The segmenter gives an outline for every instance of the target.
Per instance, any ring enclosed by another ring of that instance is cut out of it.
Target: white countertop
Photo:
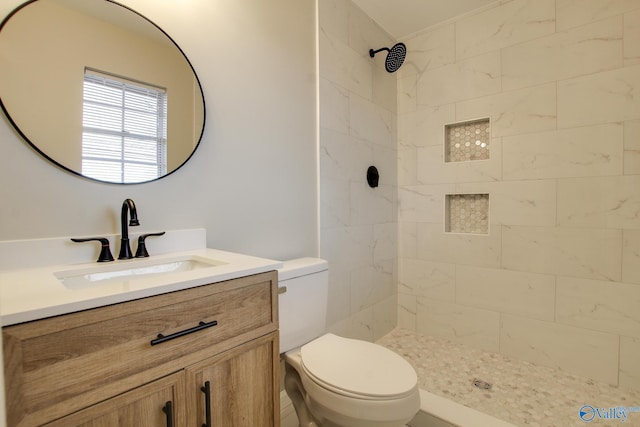
[[[278,269],[282,266],[282,262],[272,260],[206,248],[206,231],[202,229],[169,230],[165,235],[149,242],[151,257],[142,259],[120,260],[104,263],[94,262],[100,249],[98,244],[79,244],[71,242],[68,237],[9,241],[0,241],[0,326],[5,326],[166,293]],[[185,258],[197,257],[215,261],[218,265],[189,271],[166,273],[135,277],[129,280],[107,280],[92,285],[74,289],[67,286],[54,275],[70,271],[91,270],[105,266],[109,268],[129,266],[151,262],[159,263],[180,257]],[[6,426],[3,373],[0,369],[0,427]],[[115,254],[119,235],[106,235]],[[0,341],[0,367],[3,359],[1,340]],[[131,242],[135,242],[136,234],[131,234]]]
[[[158,255],[145,259],[160,262],[178,257],[199,257],[214,260],[223,264],[189,271],[168,273],[137,277],[126,280],[109,280],[79,289],[72,289],[64,285],[55,275],[71,270],[89,269],[104,265],[134,266],[139,260],[118,260],[108,263],[65,264],[21,269],[0,271],[0,325],[5,326],[102,306],[190,288],[281,268],[282,262],[211,249],[198,249]]]

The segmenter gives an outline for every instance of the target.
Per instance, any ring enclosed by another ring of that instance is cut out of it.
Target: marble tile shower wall
[[[463,343],[625,387],[640,388],[640,0],[510,0],[430,28],[405,40],[408,59],[398,75],[398,293],[400,326]],[[444,124],[491,117],[491,158],[483,161],[444,163]],[[486,236],[444,233],[443,213],[446,193],[490,194],[490,233]]]
[[[368,56],[369,49],[392,45],[394,41],[367,16],[349,0],[323,0],[318,2],[319,14],[320,126],[320,242],[320,255],[330,262],[328,329],[346,336],[372,341],[379,338],[395,327],[397,319],[397,219],[396,76],[385,72],[383,53],[373,59]],[[371,165],[376,165],[380,174],[380,186],[374,189],[369,187],[366,180],[366,170]]]

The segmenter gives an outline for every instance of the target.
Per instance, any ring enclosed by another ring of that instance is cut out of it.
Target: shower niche
[[[450,233],[479,234],[484,235],[489,234],[489,194],[485,193],[479,194],[445,194],[445,232]]]
[[[490,118],[482,118],[445,125],[444,140],[444,156],[445,164],[450,164],[464,162],[470,162],[490,159]],[[489,193],[479,193],[477,194],[445,194],[445,232],[450,233],[489,235]]]
[[[490,118],[482,118],[473,120],[445,125],[444,157],[445,163],[471,161],[486,160],[490,158]]]

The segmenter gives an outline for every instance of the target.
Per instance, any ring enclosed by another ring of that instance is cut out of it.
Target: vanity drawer
[[[277,272],[269,272],[190,289],[3,328],[4,361],[8,425],[39,425],[179,370],[188,365],[259,336],[277,330]],[[160,334],[165,337],[158,340]]]

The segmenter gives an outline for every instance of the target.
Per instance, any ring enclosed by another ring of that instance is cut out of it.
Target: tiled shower
[[[376,64],[368,55],[369,49],[392,45],[393,40],[368,17],[348,0],[318,1],[319,13],[320,158],[320,256],[330,261],[330,275],[328,325],[334,331],[343,335],[373,341],[395,328],[397,313],[397,156],[396,75],[387,73],[384,68],[383,58]],[[380,175],[379,187],[371,188],[367,184],[366,173],[370,165],[375,165]]]
[[[552,366],[609,384],[640,388],[640,178],[640,2],[633,0],[590,0],[514,0],[502,2],[423,30],[403,40],[408,50],[406,62],[395,75],[386,74],[382,64],[367,57],[368,49],[391,45],[393,41],[352,3],[344,0],[319,1],[320,37],[321,255],[332,263],[330,320],[333,329],[358,338],[377,339],[397,326],[546,366]],[[489,139],[455,140],[455,130],[486,119]],[[367,188],[364,172],[371,163],[381,171],[381,187]]]

